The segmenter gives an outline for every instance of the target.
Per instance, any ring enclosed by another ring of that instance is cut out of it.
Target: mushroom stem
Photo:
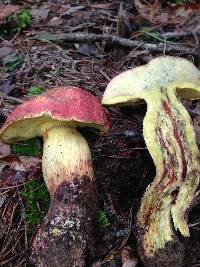
[[[36,261],[39,266],[71,266],[69,267],[78,266],[82,267],[86,265],[86,251],[90,250],[87,245],[92,243],[92,238],[93,220],[95,213],[94,181],[91,154],[87,143],[83,136],[77,132],[75,128],[66,127],[53,127],[45,130],[43,136],[44,140],[43,163],[43,173],[45,181],[52,198],[50,207],[48,213],[37,234],[33,243],[33,248],[32,259]]]
[[[138,225],[144,230],[143,243],[147,255],[152,256],[159,248],[163,248],[167,242],[173,239],[174,234],[171,222],[171,216],[175,229],[180,231],[183,236],[189,236],[189,230],[187,224],[186,211],[189,207],[194,197],[195,192],[199,183],[200,171],[199,163],[198,159],[199,153],[197,145],[195,141],[195,135],[190,117],[188,113],[177,97],[173,88],[167,90],[160,88],[160,94],[157,94],[157,98],[153,102],[151,97],[146,98],[148,109],[143,125],[145,141],[156,166],[156,177],[142,198],[141,206],[137,218]]]
[[[59,127],[53,127],[49,129],[44,131],[43,136],[44,141],[43,154],[42,163],[43,161],[43,173],[44,179],[47,185],[49,192],[53,195],[60,184],[64,182],[72,183],[78,176],[80,181],[85,178],[85,176],[89,177],[90,182],[94,179],[93,176],[92,157],[87,142],[83,136],[74,128],[65,126],[61,126]]]

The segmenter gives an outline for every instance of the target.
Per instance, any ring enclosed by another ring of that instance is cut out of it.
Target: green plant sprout
[[[31,11],[28,9],[22,9],[22,10],[11,15],[7,17],[7,18],[1,27],[0,32],[0,36],[2,36],[4,37],[14,33],[20,32],[24,29],[31,24]]]
[[[97,219],[101,227],[104,228],[108,227],[110,224],[110,223],[107,216],[105,212],[101,210],[100,209],[97,213]]]
[[[26,28],[26,27],[30,25],[31,21],[31,14],[30,10],[26,9],[23,9],[23,10],[8,17],[8,23],[12,23],[15,24],[15,27],[11,29],[11,33],[19,32]]]
[[[31,86],[28,91],[30,91],[26,94],[29,96],[33,96],[42,94],[45,90],[44,89],[42,86],[36,86],[38,85],[34,86]]]

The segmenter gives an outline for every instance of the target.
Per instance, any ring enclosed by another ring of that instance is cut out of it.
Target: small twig
[[[99,69],[99,72],[105,77],[103,78],[107,78],[105,79],[109,81],[112,79],[109,77],[108,76],[103,70]]]
[[[62,34],[43,34],[35,36],[35,39],[43,40],[47,40],[57,42],[74,42],[72,43],[81,42],[92,42],[103,41],[116,45],[122,46],[128,48],[135,48],[139,46],[143,46],[141,47],[151,50],[149,51],[163,52],[163,50],[165,46],[165,44],[161,43],[156,44],[148,43],[144,43],[140,41],[130,40],[131,39],[122,38],[118,36],[106,34],[97,34],[75,33],[64,33]],[[180,45],[178,45],[166,44],[166,52],[180,52],[190,54],[198,54],[198,49],[196,48],[191,48]]]
[[[200,219],[198,220],[193,223],[188,224],[189,227],[193,227],[199,225],[200,225]]]
[[[66,27],[64,31],[67,32],[71,32],[78,31],[79,29],[79,31],[86,28],[87,27],[88,28],[96,25],[94,24],[96,23],[86,22],[88,23],[83,23],[73,27]]]
[[[1,91],[0,93],[0,97],[3,99],[9,100],[16,103],[20,104],[24,103],[24,100],[22,100],[18,98],[10,96],[6,96],[8,95],[2,93]]]
[[[194,32],[196,35],[200,35],[200,32],[190,31],[192,32],[169,32],[161,34],[161,37],[170,38],[179,38],[190,37],[194,36]]]
[[[8,190],[0,193],[0,196],[5,194],[9,192],[11,189]]]

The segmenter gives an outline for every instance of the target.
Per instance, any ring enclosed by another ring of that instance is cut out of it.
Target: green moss
[[[30,96],[39,95],[43,93],[45,91],[43,87],[41,86],[31,86],[28,91],[29,91],[27,95]]]
[[[41,223],[42,220],[47,213],[50,203],[50,195],[46,186],[44,182],[34,181],[36,180],[32,180],[25,184],[25,190],[21,192],[21,197],[25,200],[26,204],[25,212],[26,214],[26,221],[28,228],[28,233],[33,232],[36,226]]]
[[[35,138],[24,142],[22,142],[19,144],[12,144],[11,146],[11,150],[13,154],[16,154],[30,156],[37,156],[42,154],[42,147],[38,138]]]
[[[108,227],[110,224],[110,223],[107,216],[105,212],[101,210],[100,209],[97,213],[97,219],[101,227],[104,228]]]
[[[26,9],[23,9],[23,10],[8,17],[8,22],[13,23],[13,22],[15,23],[15,27],[11,29],[11,33],[12,33],[16,32],[21,31],[26,28],[26,27],[30,25],[31,21],[31,14],[30,10]]]
[[[13,33],[20,32],[28,26],[30,25],[31,21],[31,11],[28,9],[23,9],[9,16],[8,16],[5,22],[1,27],[0,32],[0,36],[2,36],[4,37],[9,35]]]

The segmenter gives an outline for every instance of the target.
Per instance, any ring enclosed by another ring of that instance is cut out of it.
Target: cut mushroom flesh
[[[156,168],[156,176],[151,184],[147,189],[141,201],[141,206],[137,215],[137,224],[141,230],[143,246],[146,256],[150,257],[154,255],[157,250],[165,247],[166,243],[173,240],[174,234],[173,227],[181,232],[182,236],[189,237],[186,212],[192,203],[199,183],[200,174],[199,155],[199,151],[195,139],[195,135],[190,117],[187,111],[180,101],[176,96],[187,99],[200,99],[200,71],[192,64],[183,58],[164,56],[152,60],[149,64],[125,72],[112,79],[104,93],[103,104],[108,105],[125,105],[134,104],[144,99],[147,103],[147,112],[143,124],[143,128],[144,138],[148,149],[154,161]]]

